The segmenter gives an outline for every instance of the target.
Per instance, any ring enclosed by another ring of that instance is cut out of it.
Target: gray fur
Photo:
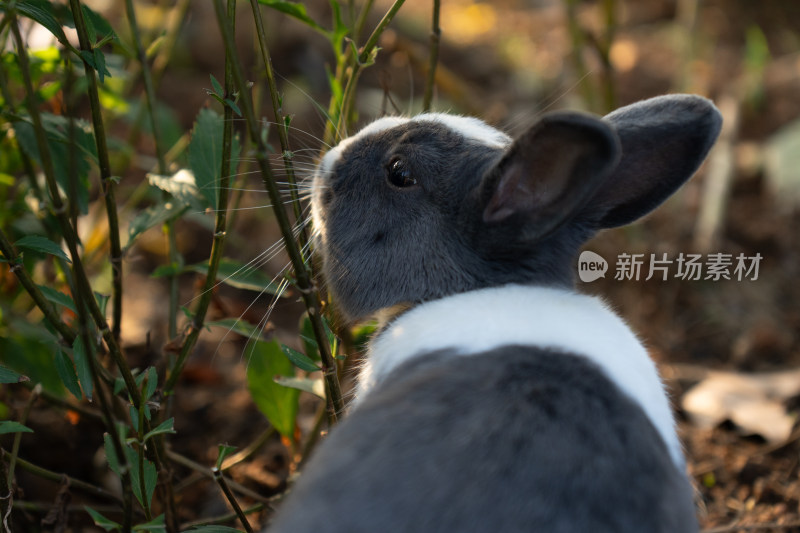
[[[317,450],[274,521],[274,532],[468,532],[472,531],[613,532],[696,532],[689,482],[670,457],[663,440],[641,407],[581,354],[556,353],[540,346],[502,346],[479,354],[426,353],[402,364],[377,385]],[[506,148],[452,130],[444,123],[419,119],[379,128],[345,143],[327,159],[315,179],[314,214],[327,282],[338,306],[351,321],[398,304],[417,304],[462,292],[514,283],[572,287],[572,264],[580,246],[600,229],[630,223],[659,205],[694,173],[718,135],[721,119],[713,104],[703,98],[679,95],[646,100],[601,118],[572,112],[546,115]],[[415,186],[397,187],[388,177],[398,157]]]
[[[718,134],[722,119],[711,102],[697,96],[675,95],[650,99],[619,110],[603,118],[564,112],[547,114],[506,150],[467,138],[440,124],[419,120],[366,136],[348,145],[329,172],[315,177],[314,222],[323,228],[316,248],[322,253],[326,280],[341,312],[355,322],[396,303],[414,304],[478,288],[514,283],[533,283],[568,287],[573,285],[573,263],[579,247],[600,229],[629,223],[656,207],[686,181],[700,165]],[[386,180],[387,166],[396,157],[403,157],[419,185],[399,190]]]
[[[624,395],[593,365],[582,358],[524,346],[507,346],[490,352],[461,358],[444,352],[425,354],[396,369],[376,391],[337,428],[309,462],[270,530],[276,533],[323,531],[327,533],[392,532],[485,532],[608,533],[688,533],[697,530],[690,487],[684,474],[673,464],[659,435],[639,407]]]

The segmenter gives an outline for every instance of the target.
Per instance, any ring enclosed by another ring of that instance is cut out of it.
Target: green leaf
[[[286,345],[281,344],[281,348],[283,352],[295,366],[303,370],[312,372],[320,369],[311,359],[304,354]]]
[[[326,396],[325,391],[325,387],[323,379],[319,378],[315,379],[308,378],[288,377],[276,376],[273,381],[282,386],[307,392],[316,396],[324,400]]]
[[[97,161],[96,147],[91,127],[83,121],[75,121],[75,145],[70,145],[69,122],[66,118],[48,113],[41,113],[41,120],[47,134],[47,144],[51,155],[56,180],[61,190],[67,192],[71,201],[76,203],[82,215],[88,213],[89,195],[89,161]],[[35,132],[28,116],[24,119],[12,122],[20,148],[41,167],[42,164]],[[69,170],[71,157],[76,157],[78,182],[74,184]]]
[[[219,525],[204,525],[200,526],[197,526],[187,531],[193,532],[206,533],[241,533],[241,530],[232,527]]]
[[[225,100],[224,98],[224,103],[228,105],[237,115],[237,116],[241,117],[242,115],[240,108],[238,106],[235,101],[230,99],[231,98],[226,98]]]
[[[249,344],[247,350],[249,361],[247,372],[248,387],[255,403],[259,409],[279,432],[287,438],[293,439],[298,406],[299,390],[281,386],[274,381],[275,376],[294,377],[294,368],[290,361],[284,356],[277,341],[256,341]]]
[[[21,0],[16,3],[16,10],[21,14],[37,22],[43,26],[54,35],[60,42],[68,42],[61,25],[56,18],[53,6],[50,2],[43,0]],[[5,12],[7,7],[0,4],[0,11]]]
[[[0,434],[17,433],[33,433],[33,430],[16,421],[0,421]]]
[[[76,399],[80,400],[82,397],[81,389],[78,380],[74,363],[62,349],[58,346],[55,357],[55,367],[62,382],[69,391]]]
[[[131,447],[126,445],[125,452],[130,466],[131,482],[135,496],[140,504],[144,505],[145,499],[150,504],[157,480],[157,472],[153,463],[145,458],[143,458],[144,484],[145,495],[143,495],[140,481],[139,468],[139,452]]]
[[[208,322],[204,323],[208,327],[220,327],[238,334],[248,339],[261,339],[263,336],[262,328],[258,326],[255,326],[242,319],[236,319],[231,318]]]
[[[93,520],[96,525],[108,531],[117,530],[121,529],[121,525],[107,518],[106,518],[96,511],[87,506],[84,506],[84,509],[89,513]]]
[[[231,259],[224,258],[220,261],[217,273],[217,280],[236,288],[276,294],[279,292],[279,286],[272,282],[271,278],[253,266],[249,266]],[[190,271],[206,275],[208,274],[208,264],[203,262],[185,267],[185,271]]]
[[[133,531],[147,531],[149,532],[166,530],[165,519],[165,515],[161,514],[155,518],[145,523],[137,525],[133,527]]]
[[[329,35],[329,32],[322,27],[308,15],[305,5],[295,2],[275,0],[259,0],[260,4],[264,5],[290,16],[302,22],[315,30],[320,32],[327,36]]]
[[[0,383],[5,384],[17,383],[29,381],[29,378],[10,369],[4,366],[0,366]]]
[[[116,453],[112,440],[113,437],[108,433],[104,433],[104,448],[106,459],[111,470],[119,477],[121,476],[121,472],[120,468],[119,459]]]
[[[83,337],[79,335],[75,339],[73,346],[73,356],[78,378],[81,386],[87,399],[92,400],[93,386],[90,367],[89,354],[83,342]]]
[[[75,304],[72,298],[68,295],[62,292],[46,286],[38,285],[37,286],[47,300],[58,305],[65,307],[73,312],[77,313]]]
[[[188,170],[182,169],[171,176],[164,176],[152,173],[147,175],[150,184],[167,192],[179,202],[185,205],[189,206],[198,211],[203,211],[210,205],[204,195],[198,188],[195,176]]]
[[[56,243],[44,237],[35,235],[30,235],[20,239],[14,243],[14,246],[26,250],[31,250],[56,256],[65,260],[71,262],[70,258],[66,254]]]
[[[129,237],[128,242],[125,247],[127,249],[132,245],[137,237],[149,229],[181,216],[189,207],[173,199],[155,205],[138,214],[130,223],[128,233]]]
[[[236,446],[224,445],[218,445],[218,456],[217,461],[215,465],[217,469],[221,469],[225,458],[231,453],[236,450]]]
[[[207,202],[213,209],[217,209],[218,188],[222,160],[223,118],[214,111],[208,108],[204,108],[198,113],[189,146],[189,163],[195,178],[196,184],[200,192],[205,198]]]
[[[145,390],[144,399],[146,402],[152,397],[156,390],[158,385],[158,378],[157,373],[155,367],[152,366],[147,369],[147,385]]]
[[[91,42],[96,45],[99,36],[102,36],[102,40],[104,41],[110,38],[118,42],[120,42],[111,24],[98,13],[84,4],[81,5],[84,19]]]
[[[143,440],[145,442],[154,436],[161,434],[175,434],[176,432],[174,429],[174,418],[169,418],[150,431],[144,435]]]
[[[210,74],[210,80],[213,88],[214,94],[215,94],[220,97],[224,97],[224,91],[221,85],[218,81],[213,75],[214,74]]]

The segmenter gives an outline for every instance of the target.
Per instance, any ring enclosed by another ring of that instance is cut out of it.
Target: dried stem
[[[327,394],[329,421],[334,422],[343,411],[343,401],[337,375],[336,363],[330,351],[324,326],[321,317],[321,302],[317,289],[313,284],[311,275],[304,261],[293,235],[293,229],[286,214],[271,166],[268,159],[268,149],[259,133],[258,123],[254,115],[251,97],[235,47],[232,30],[227,19],[221,2],[217,0],[214,4],[218,21],[227,53],[231,60],[234,79],[239,90],[241,106],[251,139],[256,145],[256,155],[265,188],[269,195],[278,224],[282,234],[284,243],[295,273],[296,283],[308,312],[321,354]]]

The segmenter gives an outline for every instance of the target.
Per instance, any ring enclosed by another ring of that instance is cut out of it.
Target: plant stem
[[[220,469],[216,468],[212,468],[212,471],[214,479],[233,508],[239,520],[245,529],[247,533],[254,533],[254,531],[242,509],[226,481]]]
[[[7,488],[10,495],[13,489],[13,483],[14,473],[19,451],[21,440],[23,433],[18,431],[14,436],[7,474]],[[25,406],[21,417],[20,418],[19,423],[24,425],[27,421],[29,415],[33,404],[39,396],[42,389],[41,384],[37,384],[32,391]]]
[[[250,0],[253,13],[269,91],[276,123],[278,127],[278,134],[282,152],[283,161],[290,193],[292,207],[296,223],[300,225],[299,241],[302,252],[308,241],[308,237],[302,214],[302,210],[298,193],[292,159],[293,155],[289,144],[286,117],[283,113],[279,94],[273,71],[271,58],[267,44],[266,35],[259,5],[257,0]]]
[[[115,186],[112,179],[101,106],[100,104],[95,69],[81,56],[86,77],[88,81],[88,92],[101,178],[101,182],[109,226],[109,239],[111,255],[113,303],[112,318],[112,333],[115,339],[119,341],[122,315],[122,284],[123,274],[119,224],[115,196]],[[88,32],[79,0],[70,0],[70,5],[79,39],[81,50],[88,53],[93,53],[93,44],[89,40]]]
[[[367,65],[381,35],[403,4],[405,0],[396,0],[376,27],[358,54],[348,79],[342,100],[342,107],[337,128],[339,134],[348,131],[348,127],[351,116],[353,102],[355,97],[355,91],[362,68]]]
[[[24,459],[17,457],[17,465],[22,469],[41,478],[60,483],[64,482],[68,483],[71,488],[75,488],[84,492],[92,496],[109,500],[122,504],[123,501],[121,497],[102,488],[69,476],[65,474],[52,471],[34,464]],[[10,456],[10,452],[0,448],[0,454],[7,460]]]
[[[183,531],[188,531],[199,526],[223,524],[238,518],[238,514],[234,512],[219,516],[210,518],[206,518],[185,523],[183,526]],[[242,510],[245,515],[257,512],[262,510],[265,508],[265,504],[259,503]]]
[[[201,474],[210,479],[214,480],[214,474],[211,469],[173,451],[167,451],[167,458],[172,461]],[[271,500],[240,484],[226,478],[227,485],[238,493],[259,502],[269,505]]]
[[[222,160],[221,165],[215,219],[215,227],[207,273],[198,304],[188,333],[182,344],[180,353],[168,376],[163,390],[165,396],[171,395],[188,357],[197,341],[202,330],[206,314],[212,298],[218,270],[223,253],[226,238],[231,166],[231,161],[234,117],[232,107],[224,105]],[[225,98],[233,98],[234,84],[230,57],[226,52],[225,69]],[[228,0],[227,9],[227,14],[231,21],[235,19],[235,1]]]
[[[21,259],[14,249],[4,232],[0,228],[0,251],[9,263],[11,272],[15,274],[20,283],[30,296],[49,322],[58,332],[63,342],[67,345],[71,346],[75,339],[76,333],[72,328],[62,321],[53,305],[47,300],[29,275],[23,264]]]
[[[584,101],[588,109],[594,111],[596,107],[595,95],[583,57],[584,42],[585,40],[584,32],[580,25],[578,18],[578,8],[579,0],[566,0],[566,11],[569,35],[571,39],[573,64],[579,81]]]
[[[26,95],[27,106],[33,123],[35,136],[47,185],[54,211],[71,255],[77,288],[73,297],[77,297],[77,293],[81,291],[86,295],[86,305],[95,323],[100,331],[121,374],[131,397],[138,409],[138,397],[136,384],[126,360],[123,356],[116,338],[112,333],[95,299],[78,250],[78,238],[75,230],[71,224],[55,178],[53,163],[42,122],[35,99],[35,93],[30,75],[30,62],[16,20],[16,10],[10,9],[6,12],[9,17],[14,38]]]
[[[214,2],[216,14],[227,52],[231,59],[233,75],[241,97],[241,108],[246,120],[250,136],[257,147],[256,156],[262,175],[262,180],[270,198],[276,218],[282,234],[284,243],[295,273],[296,285],[308,310],[314,333],[320,349],[326,386],[329,421],[334,422],[343,410],[343,401],[336,371],[336,363],[331,353],[321,316],[321,300],[295,240],[292,227],[283,208],[281,198],[271,166],[268,159],[268,150],[263,139],[259,135],[258,123],[253,112],[253,106],[247,84],[236,51],[232,33],[220,0]]]
[[[438,62],[439,52],[439,48],[441,37],[441,30],[439,25],[440,11],[440,0],[433,0],[432,29],[430,37],[430,52],[428,72],[423,102],[423,111],[427,113],[431,109],[435,84],[436,70]]]

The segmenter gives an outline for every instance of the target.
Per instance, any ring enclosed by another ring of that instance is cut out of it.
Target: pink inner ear
[[[504,220],[518,210],[520,206],[520,201],[519,188],[522,187],[525,181],[523,178],[526,171],[523,164],[516,162],[507,167],[499,178],[497,186],[483,213],[483,219],[485,223],[497,223]]]

